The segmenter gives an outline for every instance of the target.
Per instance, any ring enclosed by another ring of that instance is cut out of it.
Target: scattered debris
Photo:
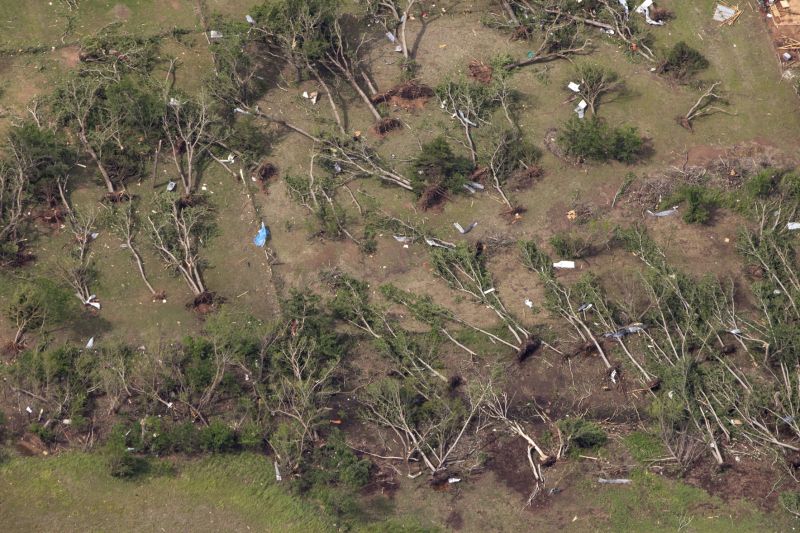
[[[258,232],[254,238],[253,243],[258,247],[264,247],[267,240],[270,234],[269,231],[262,220],[261,226]]]
[[[553,267],[555,268],[562,269],[574,269],[575,267],[575,263],[574,261],[566,260],[563,260],[553,263]]]
[[[386,32],[385,37],[393,44],[397,42],[397,39],[395,35],[391,32]]]
[[[632,482],[631,479],[619,478],[621,479],[614,479],[598,478],[598,483],[605,484],[629,484]]]
[[[216,40],[220,39],[224,36],[223,35],[220,31],[214,30],[210,30],[208,33],[208,38],[211,40]]]
[[[410,243],[414,241],[413,237],[397,235],[393,235],[393,238],[397,241],[401,243]]]
[[[175,190],[177,185],[177,183],[173,181],[169,181],[166,188],[167,192],[171,192]]]
[[[450,249],[454,249],[456,248],[455,244],[454,244],[434,238],[425,237],[424,239],[426,243],[430,246],[434,247],[438,247]]]
[[[636,8],[636,12],[640,14],[644,15],[646,23],[652,25],[658,26],[662,26],[666,23],[662,20],[654,20],[650,15],[650,8],[652,5],[654,0],[645,0],[640,6]]]
[[[94,337],[91,337],[88,341],[85,346],[86,349],[92,349],[94,345],[95,339]]]
[[[478,221],[474,221],[465,228],[464,228],[457,222],[453,223],[454,227],[458,230],[460,234],[466,234],[468,233],[478,225]]]
[[[654,212],[648,209],[647,214],[654,217],[665,217],[670,216],[676,214],[678,210],[678,206],[675,206],[670,209],[656,212]]]
[[[787,226],[787,230],[791,231],[798,230],[800,229],[800,222],[788,222],[786,228]]]
[[[593,304],[591,303],[583,303],[577,310],[577,312],[584,312],[589,310],[593,308]]]
[[[613,332],[608,332],[602,335],[606,338],[611,338],[619,340],[629,334],[643,332],[644,328],[643,324],[636,323]]]
[[[533,307],[533,301],[527,298],[523,300],[523,304],[532,309]]]
[[[458,483],[462,481],[461,478],[455,477],[451,477],[447,480],[449,484],[453,484]]]
[[[282,482],[282,477],[279,468],[278,462],[274,460],[274,466],[276,481],[280,482],[281,480]]]
[[[251,15],[247,14],[245,17],[246,21],[251,25],[255,25],[256,21],[255,20]]]
[[[588,104],[586,101],[582,99],[578,104],[574,110],[577,114],[579,119],[583,119],[585,116],[585,111],[588,106]]]
[[[569,90],[574,91],[572,92],[578,93],[580,90],[580,85],[577,83],[573,82],[569,82],[567,86]]]

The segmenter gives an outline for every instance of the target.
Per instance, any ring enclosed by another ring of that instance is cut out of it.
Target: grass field
[[[452,221],[479,221],[468,242],[500,234],[512,240],[531,237],[542,242],[566,226],[566,211],[579,202],[606,207],[629,171],[641,177],[686,161],[692,149],[757,143],[795,154],[800,133],[797,95],[782,75],[762,20],[748,5],[734,27],[720,27],[711,17],[716,0],[672,0],[668,6],[676,14],[666,27],[653,29],[658,51],[683,39],[706,54],[712,66],[700,76],[704,82],[721,80],[729,111],[700,119],[691,133],[676,123],[701,94],[695,86],[673,84],[651,71],[652,64],[628,58],[602,34],[591,35],[598,49],[589,57],[575,59],[609,65],[626,81],[627,95],[600,107],[600,114],[611,122],[635,125],[652,143],[653,155],[638,165],[569,165],[546,151],[541,162],[546,174],[533,188],[514,194],[516,202],[529,208],[520,223],[510,226],[498,214],[504,207],[493,197],[455,197],[439,210],[418,212],[411,194],[368,181],[352,182],[351,189],[379,197],[383,208],[402,217],[411,216],[453,239]],[[127,482],[109,476],[102,456],[69,451],[50,458],[13,457],[0,464],[0,531],[336,531],[341,525],[316,501],[300,498],[274,481],[271,458],[250,454],[176,460],[176,472]],[[398,477],[399,489],[391,499],[362,494],[363,515],[352,528],[374,531],[413,531],[418,527],[476,531],[788,531],[796,525],[777,509],[767,510],[643,471],[647,450],[611,450],[608,461],[636,458],[630,486],[599,486],[578,460],[568,462],[564,492],[540,507],[525,507],[525,497],[493,472],[484,472],[450,492],[433,492],[424,481]],[[282,180],[273,181],[266,193],[235,179],[213,161],[202,175],[217,213],[218,231],[202,253],[209,264],[205,281],[231,305],[268,321],[278,314],[278,299],[294,287],[320,288],[319,271],[335,267],[355,273],[374,287],[385,282],[428,294],[471,319],[494,327],[491,311],[455,296],[432,274],[426,247],[402,248],[388,235],[380,235],[376,253],[363,255],[351,241],[330,242],[309,236],[313,222],[308,212],[292,201]],[[181,39],[166,38],[159,49],[163,59],[179,58],[175,84],[187,92],[200,92],[213,66],[196,7],[242,19],[255,0],[83,0],[74,12],[61,0],[0,0],[0,51],[0,134],[26,113],[25,106],[71,68],[79,39],[112,25],[124,32],[152,35],[180,27],[192,32]],[[78,315],[50,335],[58,341],[143,344],[170,342],[203,329],[203,318],[185,307],[191,296],[183,281],[164,269],[142,236],[142,254],[153,285],[168,292],[167,303],[152,303],[130,258],[109,231],[103,231],[92,248],[100,274],[95,290],[104,305],[100,316]],[[469,62],[504,54],[523,59],[531,46],[483,25],[479,13],[488,3],[451,2],[422,34],[418,24],[409,25],[409,39],[418,37],[419,81],[434,87],[448,75],[463,74]],[[727,211],[713,227],[688,226],[677,219],[647,224],[672,261],[691,270],[741,276],[733,244],[722,243],[734,238],[742,220]],[[546,129],[559,126],[574,113],[565,85],[573,79],[573,67],[565,60],[518,71],[511,83],[522,95],[521,127],[530,140],[541,146]],[[443,129],[460,151],[461,129],[431,101],[422,111],[396,113],[407,127],[382,140],[364,133],[388,161],[404,162]],[[555,322],[524,307],[523,297],[541,297],[543,288],[529,272],[522,272],[515,254],[502,252],[490,264],[498,290],[508,297],[508,308],[529,323],[548,328]],[[298,85],[277,79],[276,87],[261,100],[261,108],[315,131],[330,112],[322,103],[313,108],[299,94],[317,87],[307,80]],[[57,228],[44,230],[31,245],[39,260],[22,272],[0,272],[0,301],[12,293],[21,276],[57,277],[58,260],[68,247],[68,233]],[[307,175],[311,144],[288,134],[274,142],[269,155],[282,174]],[[621,295],[642,267],[629,257],[608,255],[587,265]],[[375,31],[371,74],[381,91],[400,81],[397,56]],[[349,130],[366,130],[371,118],[347,88],[337,88]],[[93,175],[76,173],[72,200],[81,209],[101,209]],[[270,227],[278,264],[268,269],[264,252],[250,244],[262,216]],[[165,161],[154,180],[130,186],[143,204],[176,173]],[[642,222],[641,213],[617,209],[597,226],[606,231],[616,222]],[[507,355],[483,339],[479,364],[506,363]],[[619,398],[599,390],[598,379],[586,385],[612,409]],[[356,381],[374,379],[376,370],[355,360]],[[535,378],[546,381],[553,364],[536,361]],[[13,333],[10,323],[0,317],[0,342]],[[358,220],[357,208],[344,198],[350,219]],[[487,134],[478,129],[475,137],[480,148]],[[747,495],[761,503],[769,494]]]

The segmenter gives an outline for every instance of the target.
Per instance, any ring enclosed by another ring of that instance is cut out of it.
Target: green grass
[[[119,480],[109,475],[102,457],[96,454],[68,453],[50,458],[15,458],[0,468],[0,521],[5,531],[157,531],[161,530],[172,531],[294,531],[301,532],[330,531],[334,526],[323,514],[275,484],[272,463],[262,456],[247,454],[215,457],[181,464],[177,475],[148,478],[138,481]]]
[[[683,530],[701,532],[722,532],[735,531],[739,532],[786,531],[791,529],[791,519],[785,514],[765,514],[743,502],[725,502],[709,495],[703,490],[663,478],[653,473],[638,471],[631,474],[632,483],[628,485],[607,485],[599,486],[593,479],[583,487],[589,502],[599,507],[607,518],[595,524],[592,529],[606,531],[646,532]]]

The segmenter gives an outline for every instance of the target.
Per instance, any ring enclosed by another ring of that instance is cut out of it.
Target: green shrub
[[[214,453],[222,453],[234,450],[238,445],[238,439],[234,430],[219,420],[213,420],[210,424],[199,431],[198,440],[200,447],[203,451]]]
[[[569,443],[580,448],[591,448],[601,446],[607,442],[607,436],[603,429],[596,423],[579,418],[565,418],[557,422],[559,429],[563,432],[566,439]]]
[[[456,193],[461,191],[472,166],[467,158],[455,155],[447,141],[442,135],[423,145],[420,152],[412,164],[413,172],[411,179],[416,192],[420,195],[425,188],[434,185],[438,186],[447,191]]]
[[[792,515],[800,517],[800,492],[784,492],[779,495],[779,500],[783,508]]]
[[[745,184],[745,191],[751,198],[765,198],[771,194],[775,188],[779,174],[776,170],[769,168],[771,169],[766,169],[751,177]]]
[[[682,81],[687,80],[699,72],[705,69],[709,66],[709,62],[700,52],[686,44],[684,41],[679,41],[667,52],[659,70],[661,73],[666,74],[677,80]]]
[[[559,232],[551,237],[549,241],[555,252],[556,257],[563,259],[579,259],[591,255],[591,244],[583,237],[566,232]]]
[[[558,137],[558,142],[567,154],[582,159],[602,162],[613,160],[628,163],[632,163],[641,158],[644,152],[645,146],[644,139],[639,136],[636,128],[628,126],[611,127],[603,120],[595,116],[583,119],[573,116],[565,125]]]
[[[146,459],[137,456],[128,450],[128,446],[125,427],[121,425],[115,425],[112,429],[111,433],[105,445],[104,450],[110,474],[115,477],[130,479],[147,472],[148,466]]]

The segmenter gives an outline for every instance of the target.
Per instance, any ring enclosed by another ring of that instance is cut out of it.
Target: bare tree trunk
[[[91,145],[86,136],[84,131],[81,129],[79,136],[81,142],[85,149],[97,166],[105,183],[108,192],[111,194],[116,193],[114,185],[107,170],[94,149]]]

